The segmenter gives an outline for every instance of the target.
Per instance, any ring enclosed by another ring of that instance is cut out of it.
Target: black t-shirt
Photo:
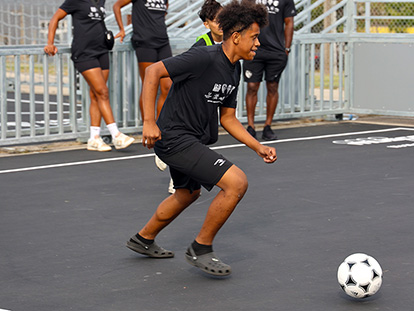
[[[259,37],[260,45],[259,49],[263,49],[276,51],[277,50],[285,52],[284,18],[291,17],[297,15],[293,0],[282,0],[274,1],[260,0],[256,0],[256,3],[264,4],[267,7],[269,15],[269,25],[262,29]]]
[[[108,52],[105,42],[104,28],[101,20],[105,18],[105,0],[98,0],[97,7],[94,4],[93,0],[66,0],[59,8],[72,16],[73,20],[73,29],[74,29],[72,45],[72,60],[75,62],[81,62],[96,58],[98,56]],[[97,10],[99,6],[100,11]]]
[[[165,21],[165,16],[168,4],[168,0],[132,0],[133,4],[132,14],[133,34],[132,39],[135,45],[150,48],[159,48],[169,43]]]
[[[224,53],[221,45],[211,45],[213,46],[195,47],[180,55],[162,60],[173,82],[172,86],[163,107],[157,122],[162,134],[162,140],[156,142],[156,153],[171,154],[190,145],[196,141],[206,144],[214,143],[218,137],[218,106],[236,108],[237,102],[237,93],[241,71],[239,62],[232,64]]]

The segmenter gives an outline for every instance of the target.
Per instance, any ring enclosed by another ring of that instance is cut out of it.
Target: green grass
[[[315,80],[315,88],[320,88],[321,84],[321,77],[320,72],[315,72],[314,78]],[[334,74],[333,79],[333,87],[334,89],[339,88],[340,76],[339,74]],[[331,83],[329,74],[324,74],[324,88],[330,88],[330,83]],[[342,83],[344,83],[344,76],[342,79]]]
[[[20,64],[20,72],[28,74],[30,72],[29,63],[27,59],[22,58]],[[6,61],[6,71],[9,72],[15,72],[15,63],[14,58],[7,58]],[[35,62],[34,67],[34,73],[37,74],[43,74],[44,70],[43,65],[43,63],[39,62]],[[50,63],[47,68],[48,68],[48,73],[51,75],[56,74],[56,68],[55,63]],[[68,75],[68,63],[64,63],[62,67],[63,75]]]

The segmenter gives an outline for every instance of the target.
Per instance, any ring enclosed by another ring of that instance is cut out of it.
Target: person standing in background
[[[114,36],[122,42],[125,36],[125,32],[122,19],[121,8],[132,2],[132,19],[133,35],[131,41],[136,53],[141,81],[143,86],[145,79],[145,69],[154,63],[172,56],[172,51],[170,45],[165,22],[165,17],[168,7],[168,0],[118,0],[113,6],[113,10],[120,32]],[[170,77],[162,78],[159,85],[160,91],[157,102],[157,117],[160,113],[171,86],[172,82]],[[155,163],[159,170],[164,171],[168,166],[155,155]],[[139,103],[142,120],[144,120],[144,116],[142,96],[142,91],[139,98]],[[174,193],[172,180],[170,180],[168,192]]]
[[[220,3],[214,0],[206,0],[203,5],[199,13],[198,13],[200,18],[203,22],[204,26],[208,29],[210,29],[210,31],[198,37],[192,47],[197,46],[207,46],[215,44],[219,44],[222,43],[223,37],[223,33],[219,26],[216,18],[222,9],[222,7]]]
[[[136,53],[141,81],[144,85],[146,68],[156,62],[172,56],[172,53],[167,32],[167,28],[165,22],[165,17],[168,7],[168,0],[118,0],[113,6],[113,10],[119,29],[119,33],[114,36],[122,42],[125,36],[125,32],[122,19],[121,8],[132,2],[132,17],[133,35],[131,41]],[[157,101],[157,115],[159,115],[172,83],[170,78],[164,78],[160,83],[160,94]],[[139,102],[142,120],[144,117],[142,98],[142,93],[141,91]]]
[[[101,119],[103,118],[112,137],[113,143],[116,149],[122,149],[127,147],[134,142],[135,139],[120,132],[115,122],[109,100],[109,92],[106,84],[109,76],[109,52],[105,42],[105,35],[103,26],[105,15],[105,0],[66,0],[55,13],[49,23],[48,36],[47,44],[44,48],[45,53],[51,56],[55,55],[58,51],[54,43],[55,36],[59,21],[66,17],[68,14],[72,15],[73,21],[73,38],[71,50],[72,54],[71,59],[73,60],[75,67],[84,77],[90,88],[89,92],[91,101],[90,108],[91,127],[90,128],[90,137],[88,141],[87,149],[94,151],[110,151],[111,147],[104,143],[100,135],[100,129]]]
[[[286,66],[292,43],[294,28],[294,18],[296,11],[293,0],[264,1],[260,0],[256,0],[256,3],[264,4],[267,8],[269,15],[269,25],[260,33],[259,40],[261,44],[258,50],[256,57],[251,61],[244,61],[243,68],[245,81],[247,82],[246,105],[248,124],[247,131],[256,139],[256,134],[254,122],[255,110],[257,103],[257,95],[264,72],[267,90],[266,103],[266,118],[262,135],[263,140],[273,140],[278,138],[271,129],[272,120],[277,106],[279,95],[278,90],[280,78],[283,71]]]

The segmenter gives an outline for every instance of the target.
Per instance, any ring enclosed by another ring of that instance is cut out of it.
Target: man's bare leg
[[[266,117],[265,126],[267,125],[271,126],[273,119],[273,117],[275,113],[278,102],[279,95],[278,92],[278,83],[274,81],[267,81],[266,84],[267,88],[266,105]]]
[[[200,193],[200,189],[196,190],[192,193],[187,189],[176,189],[176,192],[172,195],[166,198],[158,207],[156,211],[151,218],[143,228],[138,232],[141,236],[149,240],[154,240],[158,233],[169,224],[183,211],[192,203],[198,198]]]
[[[278,93],[278,82],[274,81],[267,81],[266,84],[267,88],[266,107],[266,119],[262,135],[262,139],[267,140],[267,141],[277,139],[277,136],[276,136],[271,128],[271,126],[276,109],[278,101],[279,94]]]
[[[187,250],[185,256],[187,261],[192,265],[197,267],[206,273],[218,276],[226,276],[231,274],[231,267],[220,260],[213,251],[212,244],[215,237],[218,232],[230,216],[239,202],[243,198],[248,186],[247,179],[244,173],[237,167],[233,165],[223,176],[217,184],[221,189],[214,199],[211,203],[201,230],[195,240]]]
[[[197,190],[192,193],[186,189],[177,189],[177,191],[172,195],[166,198],[158,207],[156,211],[151,218],[138,234],[130,238],[126,246],[130,249],[141,254],[151,257],[158,258],[169,258],[174,257],[174,252],[165,249],[157,245],[154,240],[157,234],[170,223],[187,207],[199,197],[200,190]]]
[[[201,244],[208,245],[212,245],[214,238],[220,229],[228,219],[247,190],[248,185],[247,178],[243,171],[233,164],[216,185],[221,188],[221,190],[212,201],[208,210],[205,220],[199,233],[196,238],[196,241]]]
[[[248,84],[247,82],[246,103],[246,111],[247,113],[248,125],[255,129],[254,121],[255,115],[255,111],[257,103],[257,96],[258,90],[260,86],[260,82],[249,82]]]

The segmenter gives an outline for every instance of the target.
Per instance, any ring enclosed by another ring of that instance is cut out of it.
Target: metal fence
[[[292,52],[289,57],[289,61],[280,81],[280,96],[275,119],[299,118],[303,117],[333,115],[352,111],[353,87],[353,45],[357,42],[371,41],[388,42],[398,42],[403,38],[406,43],[414,38],[410,32],[413,16],[414,0],[399,1],[353,0],[332,1],[318,0],[295,0],[299,13],[295,18],[295,32]],[[88,136],[89,126],[89,99],[87,84],[76,72],[70,59],[70,50],[68,44],[59,46],[59,53],[54,57],[47,57],[43,52],[43,45],[0,46],[0,146],[7,145],[68,139],[83,139]],[[117,43],[111,54],[111,67],[109,83],[110,99],[118,125],[125,133],[141,132],[141,122],[138,104],[140,84],[136,59],[130,43],[121,44]],[[177,1],[170,1],[170,11],[167,20],[171,42],[175,53],[189,48],[197,35],[206,31],[196,13],[202,1]],[[256,120],[262,122],[265,118],[266,105],[265,101],[266,93],[263,84],[259,91]],[[245,91],[245,83],[240,83],[237,117],[244,123],[247,119],[244,105]],[[106,20],[110,28],[116,31],[114,17],[109,15]],[[378,27],[386,27],[387,35],[383,34],[384,29]],[[131,8],[125,7],[125,12]]]
[[[47,57],[43,51],[43,46],[33,46],[16,48],[0,49],[0,114],[0,145],[59,140],[65,139],[86,138],[90,127],[89,108],[90,99],[87,83],[75,71],[73,63],[70,59],[70,47],[60,47],[58,54],[53,57]],[[118,45],[111,53],[111,69],[108,83],[110,90],[110,100],[115,118],[119,126],[127,133],[137,132],[141,124],[137,103],[140,90],[138,68],[134,52],[126,45]]]

